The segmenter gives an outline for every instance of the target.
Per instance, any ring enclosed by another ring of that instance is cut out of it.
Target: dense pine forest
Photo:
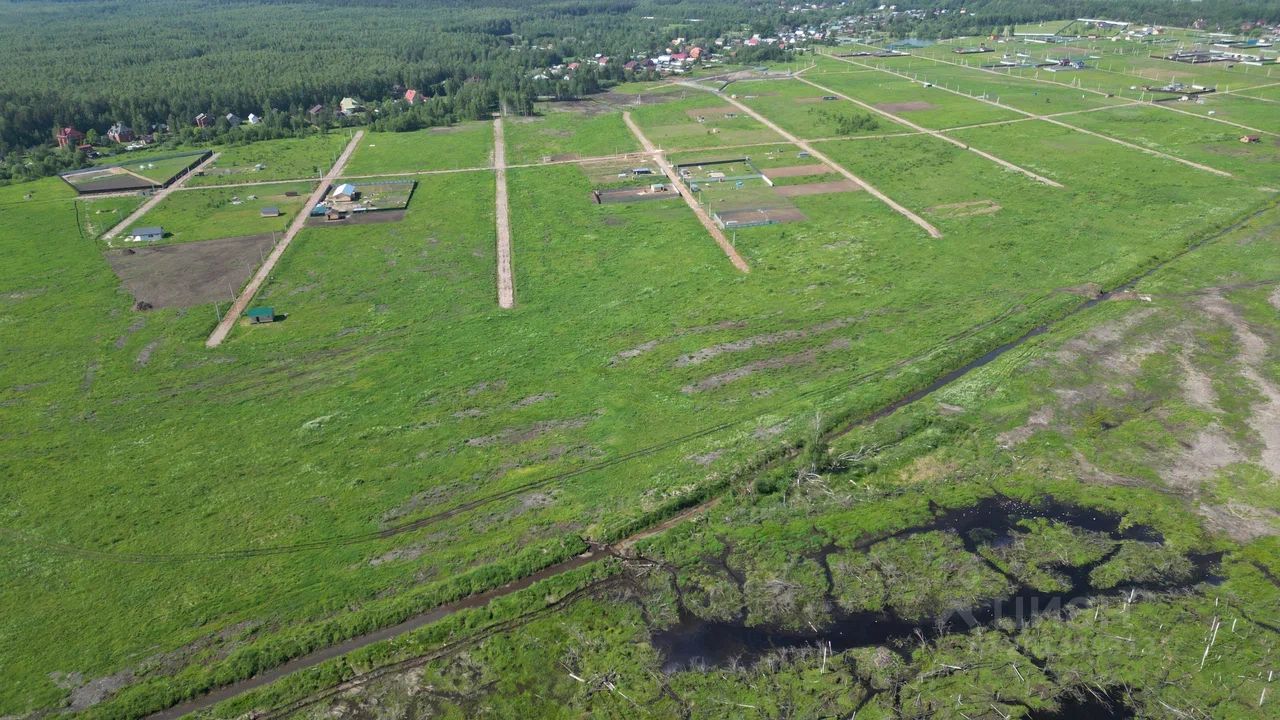
[[[881,3],[864,1],[824,5],[799,12],[796,5],[766,0],[526,0],[378,0],[356,4],[318,0],[231,2],[196,0],[37,0],[0,3],[0,62],[8,69],[0,90],[0,181],[34,177],[85,164],[83,154],[49,148],[54,130],[67,124],[90,132],[91,141],[117,121],[140,130],[169,126],[171,143],[232,142],[300,134],[355,121],[332,113],[340,97],[360,97],[375,111],[360,119],[380,129],[406,130],[483,117],[500,108],[513,113],[530,113],[536,96],[578,97],[625,78],[622,64],[628,57],[660,50],[680,36],[702,44],[727,34],[767,33],[829,18],[869,13]],[[923,17],[885,14],[878,27],[895,35],[944,36],[988,30],[1011,23],[1103,13],[1118,14],[1116,3],[1021,0],[944,0],[897,6],[933,9]],[[1221,28],[1250,19],[1274,19],[1280,9],[1264,0],[1194,3],[1137,0],[1123,3],[1127,19],[1185,25],[1202,18]],[[579,71],[570,79],[535,80],[536,69],[599,53],[616,59],[612,63]],[[201,113],[247,116],[250,112],[263,116],[263,124],[234,128],[221,119],[206,128],[193,128],[192,118]],[[390,101],[405,88],[418,89],[428,100],[412,108]],[[964,6],[968,14],[935,12]],[[321,103],[327,111],[307,113]]]

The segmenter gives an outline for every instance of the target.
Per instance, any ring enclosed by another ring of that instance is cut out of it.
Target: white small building
[[[358,191],[355,185],[350,183],[345,183],[335,187],[329,199],[333,201],[344,202],[350,202],[355,200],[358,194]]]
[[[126,239],[133,242],[155,242],[161,240],[164,234],[163,228],[159,226],[151,226],[149,227],[136,227],[131,230],[129,235]]]
[[[250,125],[254,125],[258,124],[262,122],[262,118],[254,113],[250,113],[248,116],[247,121]]]

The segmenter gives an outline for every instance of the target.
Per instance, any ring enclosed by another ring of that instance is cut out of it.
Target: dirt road
[[[1177,162],[1204,171],[1226,177],[1233,177],[1231,173],[1122,140],[1066,123],[1046,115],[1039,115],[979,96],[973,96],[934,84],[933,88],[968,98],[1039,120],[1127,147],[1141,152]],[[846,58],[829,56],[837,60],[860,67],[886,73],[910,80],[914,80],[910,75],[869,65]]]
[[[300,210],[280,240],[225,314],[205,343],[208,348],[215,348],[221,344],[266,280],[293,239],[303,227],[312,208],[321,201],[330,185],[337,179],[363,135],[364,131],[358,130],[335,163]]]
[[[494,149],[493,162],[496,178],[495,204],[497,239],[497,281],[498,303],[501,308],[509,309],[514,307],[514,283],[507,183],[507,172],[503,118],[499,115],[494,118]]]
[[[981,150],[975,148],[942,133],[916,124],[902,117],[860,101],[837,91],[823,86],[804,78],[796,78],[802,82],[810,85],[830,95],[836,96],[853,103],[864,109],[881,115],[899,124],[910,128],[918,132],[925,133],[961,148],[975,153],[982,157],[998,164],[1003,167],[1023,174],[1032,179],[1052,187],[1063,188],[1061,184],[1055,181]]]
[[[737,269],[744,273],[749,273],[750,269],[748,265],[708,214],[689,193],[681,192],[682,197],[708,232]],[[633,120],[629,112],[623,111],[623,120],[647,153],[651,155],[672,184],[674,190],[682,186],[679,176],[664,154],[645,136],[639,127]]]
[[[781,128],[770,120],[734,98],[720,93],[715,94],[764,125],[788,141],[808,153],[812,157],[828,165],[834,170],[859,186],[876,198],[923,229],[933,238],[941,238],[942,234],[937,228],[915,213],[898,203],[864,180],[849,171],[807,143]],[[681,83],[681,85],[707,91],[707,89],[691,84]]]
[[[121,232],[129,228],[171,193],[181,188],[186,181],[218,158],[221,153],[213,153],[210,157],[192,169],[169,186],[159,190],[133,212],[101,236],[103,240],[111,240]]]

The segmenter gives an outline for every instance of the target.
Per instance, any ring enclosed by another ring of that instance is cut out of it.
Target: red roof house
[[[85,134],[72,127],[61,127],[55,134],[55,138],[59,147],[62,148],[77,144],[85,138]]]
[[[404,97],[405,101],[409,104],[412,105],[421,100],[421,94],[416,90],[410,89],[405,92]]]

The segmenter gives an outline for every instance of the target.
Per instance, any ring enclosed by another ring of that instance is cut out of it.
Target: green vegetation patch
[[[492,122],[470,122],[456,125],[401,133],[391,132],[366,132],[345,169],[347,175],[370,175],[484,167],[490,165],[493,147]]]
[[[639,151],[639,143],[622,120],[621,113],[591,106],[584,109],[562,109],[555,103],[540,106],[540,115],[528,118],[506,118],[505,123],[505,136],[507,144],[507,162],[513,164],[529,164],[543,162],[545,158],[554,161],[606,156]]]
[[[307,137],[260,141],[221,149],[217,158],[203,169],[202,174],[190,178],[185,185],[193,187],[321,177],[335,161],[347,142],[346,133],[317,134]]]
[[[313,183],[275,184],[237,188],[182,190],[174,192],[135,223],[134,226],[161,226],[165,232],[164,243],[176,243],[278,232],[283,232],[304,205],[314,187]],[[262,210],[273,207],[279,210],[279,215],[264,217]]]

